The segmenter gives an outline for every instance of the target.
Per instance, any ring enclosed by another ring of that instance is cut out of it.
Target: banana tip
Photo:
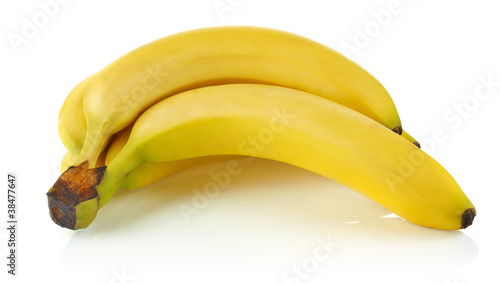
[[[398,135],[402,135],[403,131],[402,127],[400,126],[396,126],[398,127],[395,127],[391,130],[394,132],[398,134]]]
[[[472,225],[474,219],[476,215],[476,211],[475,208],[470,208],[466,210],[465,210],[463,214],[462,215],[462,224],[461,229],[464,229],[471,225]]]

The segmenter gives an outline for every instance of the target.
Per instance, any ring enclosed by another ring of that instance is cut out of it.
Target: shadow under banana
[[[445,231],[421,227],[401,219],[371,200],[324,177],[290,165],[262,159],[239,158],[231,160],[239,165],[238,174],[227,174],[227,161],[200,166],[170,176],[138,190],[120,192],[112,202],[102,209],[99,217],[91,227],[76,232],[69,242],[63,255],[63,263],[68,270],[81,268],[82,264],[97,269],[107,263],[135,264],[136,268],[148,268],[152,261],[161,266],[168,266],[173,269],[206,268],[234,268],[253,269],[261,265],[276,269],[293,254],[294,249],[306,240],[327,235],[333,239],[338,246],[324,268],[339,270],[404,270],[412,272],[454,270],[465,267],[477,257],[478,249],[473,239],[460,231]],[[248,258],[256,258],[261,263],[248,264]],[[137,260],[138,255],[153,260],[143,262]],[[209,184],[219,184],[218,192]],[[95,259],[88,261],[89,256]]]

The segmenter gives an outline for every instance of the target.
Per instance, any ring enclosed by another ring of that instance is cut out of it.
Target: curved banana
[[[277,160],[304,168],[332,179],[372,199],[408,221],[424,226],[441,229],[456,229],[465,228],[471,224],[476,213],[474,207],[453,178],[441,165],[424,152],[381,125],[359,113],[341,105],[307,93],[282,87],[251,84],[237,84],[207,87],[191,90],[164,100],[145,111],[137,121],[125,146],[107,167],[89,168],[86,162],[65,172],[49,191],[48,195],[51,217],[59,225],[73,229],[85,228],[92,222],[97,213],[124,184],[124,177],[144,162],[174,162],[182,159],[214,155],[245,155]],[[63,201],[69,194],[71,201]]]
[[[61,173],[63,173],[69,168],[74,165],[75,160],[76,162],[76,157],[70,152],[68,151],[64,156],[61,162],[61,166],[60,167]]]
[[[60,138],[66,148],[71,154],[73,156],[79,156],[81,150],[86,137],[87,125],[83,109],[83,101],[84,93],[95,75],[91,75],[80,83],[69,93],[64,102],[59,113],[58,122],[58,129]]]
[[[168,162],[149,162],[141,164],[126,176],[122,189],[138,189],[171,175],[194,167],[212,163],[229,160],[237,158],[241,158],[241,156],[225,155],[218,155],[214,156],[204,156]],[[101,161],[97,167],[108,165],[121,151],[126,144],[132,130],[132,126],[130,126],[119,132],[110,144],[105,156],[105,162],[102,162],[102,154],[100,158]],[[74,164],[75,158],[71,156],[71,162],[63,162],[64,164],[62,172]],[[404,131],[403,130],[402,136],[406,136],[407,140],[414,140],[413,144],[420,148],[420,144]]]
[[[72,153],[68,151],[64,156],[61,162],[61,167],[60,165],[61,173],[63,173],[75,164],[76,158]],[[109,151],[105,150],[100,155],[97,161],[96,166],[97,167],[101,167],[106,165],[105,163],[107,152]],[[154,181],[151,181],[147,183],[150,183]]]
[[[142,163],[124,177],[122,189],[129,189],[131,190],[141,188],[154,182],[176,173],[198,166],[234,159],[242,156],[226,155],[216,155],[212,156],[205,156],[167,162],[150,162]],[[127,128],[119,132],[119,134],[114,138],[107,151],[104,164],[99,166],[108,165],[121,151],[126,144],[131,133],[132,127],[127,127]]]
[[[405,139],[409,141],[419,148],[421,148],[421,146],[419,142],[407,132],[404,129],[401,134],[401,136]]]
[[[114,61],[99,72],[88,86],[83,101],[87,127],[86,138],[77,163],[89,161],[90,167],[94,167],[97,157],[106,144],[110,136],[128,126],[145,110],[160,100],[179,92],[204,86],[234,83],[256,83],[282,86],[304,91],[332,100],[360,112],[400,134],[402,130],[400,120],[392,99],[383,86],[371,75],[358,65],[341,54],[323,45],[303,37],[282,31],[265,28],[237,26],[227,27],[197,29],[165,37],[133,50]]]

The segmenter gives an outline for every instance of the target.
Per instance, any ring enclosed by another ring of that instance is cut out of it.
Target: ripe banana
[[[421,146],[419,142],[407,132],[404,129],[401,134],[401,136],[405,139],[409,141],[419,148],[421,148]]]
[[[184,159],[215,155],[247,155],[276,160],[295,165],[328,177],[374,200],[408,221],[424,226],[441,229],[456,229],[465,228],[471,224],[476,213],[474,207],[450,174],[431,157],[378,123],[347,107],[307,93],[283,87],[253,84],[235,84],[200,88],[188,91],[161,101],[144,112],[135,124],[126,144],[116,157],[106,167],[88,168],[88,161],[67,170],[47,193],[52,219],[61,226],[73,229],[85,228],[92,222],[97,213],[124,184],[125,177],[142,164],[149,162],[173,162]]]
[[[76,164],[77,157],[85,139],[86,131],[87,127],[83,110],[83,99],[86,88],[90,82],[94,75],[92,75],[80,83],[71,91],[60,110],[58,127],[61,139],[68,150],[61,163],[61,174],[70,167]],[[184,160],[167,164],[159,163],[150,163],[144,164],[135,169],[127,178],[126,184],[124,188],[131,189],[135,189],[140,188],[175,173],[197,166],[231,159],[237,156],[211,156],[209,157],[201,157]],[[109,151],[104,151],[99,158],[96,167],[107,165],[121,150],[128,139],[131,129],[131,125],[129,127],[117,133],[117,137],[110,145]],[[418,142],[405,131],[400,135],[418,146]]]
[[[141,188],[154,182],[181,171],[198,166],[237,158],[241,158],[241,156],[226,155],[217,155],[215,156],[204,156],[168,162],[150,162],[141,164],[126,176],[122,189],[129,189],[131,190]],[[119,132],[110,144],[108,149],[105,153],[105,162],[102,161],[103,154],[101,154],[99,164],[97,167],[108,165],[121,151],[126,144],[130,135],[133,126],[130,126]],[[63,160],[62,172],[66,171],[71,166],[74,164],[74,156],[70,161]],[[417,141],[414,144],[420,147]],[[408,135],[408,140],[412,137]],[[402,135],[406,135],[404,131]]]
[[[84,93],[95,75],[91,75],[76,86],[68,95],[63,104],[59,113],[58,122],[58,129],[60,138],[66,148],[72,156],[79,156],[81,150],[86,136],[87,126],[83,109],[83,101]],[[68,162],[70,158],[66,158]]]
[[[74,165],[74,163],[76,159],[72,153],[68,151],[64,156],[61,162],[61,167],[60,165],[61,173],[63,173],[69,168]]]
[[[72,153],[68,151],[64,156],[61,162],[61,167],[60,165],[61,173],[64,173],[69,167],[74,166],[76,158]],[[97,167],[101,167],[106,165],[105,160],[106,160],[106,156],[108,152],[109,151],[105,150],[100,155],[97,161],[96,166]],[[150,183],[154,181],[149,182]]]
[[[242,156],[226,155],[217,155],[213,156],[205,156],[167,162],[150,162],[142,163],[124,177],[123,184],[121,189],[129,189],[131,190],[141,188],[154,182],[171,175],[194,167],[212,163],[234,159]],[[120,132],[119,133],[110,145],[105,155],[105,164],[108,165],[121,151],[126,144],[131,133],[132,127],[128,127]]]
[[[60,110],[58,127],[61,140],[68,150],[61,163],[61,174],[70,167],[76,164],[77,157],[81,150],[86,133],[87,127],[82,104],[85,90],[94,75],[92,75],[80,83],[71,91]],[[228,160],[238,156],[211,156],[209,157],[200,157],[178,161],[179,165],[172,162],[166,165],[162,163],[150,163],[144,164],[135,169],[133,173],[127,176],[126,186],[123,188],[132,189],[137,189],[173,174],[193,167],[216,162]],[[110,145],[109,151],[102,152],[95,167],[100,167],[108,164],[121,150],[128,139],[131,129],[131,125],[117,134],[117,138]],[[401,136],[419,147],[421,146],[413,137],[403,130]]]
[[[90,167],[94,167],[98,156],[108,141],[110,136],[131,124],[144,111],[160,100],[179,92],[205,86],[234,83],[256,83],[282,86],[304,91],[332,100],[362,113],[398,133],[402,132],[400,120],[392,99],[383,86],[365,70],[341,54],[323,45],[298,35],[276,30],[264,28],[235,26],[237,27],[216,27],[193,30],[169,36],[152,42],[136,49],[122,56],[101,70],[88,85],[83,101],[87,127],[84,144],[76,164],[89,160]]]

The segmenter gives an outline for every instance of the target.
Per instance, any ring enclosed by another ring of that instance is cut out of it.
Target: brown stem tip
[[[419,148],[421,148],[421,146],[419,142],[418,141],[414,141],[413,144]]]
[[[404,132],[403,131],[402,127],[398,126],[394,128],[391,130],[399,135],[400,135]]]
[[[99,198],[96,187],[100,182],[106,170],[105,166],[103,167],[88,169],[88,162],[85,162],[80,165],[68,168],[58,179],[47,193],[49,210],[50,216],[55,223],[63,227],[71,229],[77,229],[79,225],[75,207],[86,201],[95,199],[97,203]]]
[[[475,208],[470,208],[466,210],[465,210],[462,216],[462,224],[461,229],[464,229],[471,225],[472,225],[474,219],[476,215],[476,211]]]

